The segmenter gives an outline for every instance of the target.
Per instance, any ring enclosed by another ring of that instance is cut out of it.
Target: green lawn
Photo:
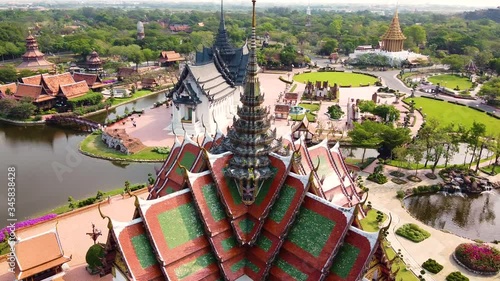
[[[130,161],[139,160],[149,160],[161,162],[165,160],[168,155],[164,154],[160,154],[153,151],[154,147],[147,147],[138,153],[127,155],[119,152],[106,146],[101,139],[101,134],[91,134],[85,138],[80,145],[80,149],[84,152],[92,154],[98,157],[109,158],[113,158],[119,160],[126,160]]]
[[[126,103],[134,99],[146,96],[150,94],[152,94],[152,92],[148,90],[138,90],[140,91],[136,91],[132,96],[125,98],[117,98],[115,97],[111,105],[111,106],[115,106],[124,103]]]
[[[465,106],[461,106],[442,101],[419,97],[416,98],[408,98],[404,100],[408,102],[413,99],[415,102],[415,108],[419,108],[422,107],[422,112],[427,115],[428,118],[435,118],[439,120],[443,126],[445,126],[451,123],[464,125],[467,128],[471,128],[474,121],[486,124],[487,134],[491,134],[496,133],[500,124],[500,120],[492,117],[483,112],[477,111]]]
[[[379,230],[379,224],[376,220],[377,216],[377,210],[373,209],[370,209],[367,214],[367,216],[360,221],[362,229],[365,231],[370,232],[375,232]],[[383,218],[381,223],[382,223],[387,219],[387,215],[383,213]]]
[[[308,121],[310,122],[314,122],[316,121],[317,113],[320,109],[320,105],[319,104],[301,103],[297,105],[299,106],[309,110],[310,111],[306,113]],[[304,117],[304,114],[290,114],[290,117],[292,121],[302,121]]]
[[[458,86],[460,90],[464,90],[469,89],[472,87],[472,82],[466,77],[462,77],[458,75],[444,74],[445,75],[440,75],[428,77],[427,80],[432,83],[436,85],[439,83],[441,87],[442,86],[449,89],[453,89]]]
[[[481,168],[482,171],[487,172],[491,174],[493,170],[494,166],[495,168],[495,175],[499,173],[500,173],[500,168],[499,166],[495,166],[495,164],[492,164]]]
[[[306,73],[295,75],[293,79],[298,82],[303,83],[307,83],[307,81],[315,82],[316,81],[327,81],[332,86],[335,82],[339,85],[345,86],[352,85],[353,87],[357,87],[361,84],[365,85],[369,84],[373,85],[377,80],[376,78],[369,76],[361,74],[342,72],[313,72],[311,73]]]
[[[419,281],[419,279],[411,271],[407,269],[405,263],[399,259],[393,263],[391,270],[394,272],[399,268],[399,270],[396,276],[396,280],[413,281]],[[396,253],[392,247],[388,245],[387,240],[384,240],[383,245],[386,253],[389,260],[392,260],[396,255]]]

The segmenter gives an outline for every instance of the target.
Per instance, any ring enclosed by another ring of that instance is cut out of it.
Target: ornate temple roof
[[[17,68],[38,69],[45,69],[52,68],[54,64],[46,60],[43,53],[39,51],[38,43],[35,37],[31,35],[30,31],[26,41],[26,52],[22,56],[23,62],[17,66]]]
[[[398,14],[397,9],[392,20],[390,27],[382,37],[382,40],[405,40],[406,38],[402,31],[401,31]]]
[[[235,85],[243,85],[246,73],[246,67],[249,55],[250,54],[246,43],[240,48],[234,48],[229,42],[228,35],[225,24],[223,5],[223,0],[221,0],[221,12],[219,28],[215,40],[213,47],[204,47],[202,51],[196,53],[196,64],[205,64],[213,60],[216,56],[223,66],[227,68],[231,78]]]
[[[156,181],[149,191],[148,201],[136,198],[136,209],[133,221],[126,223],[112,222],[109,227],[114,230],[108,239],[104,272],[110,272],[113,265],[131,280],[236,280],[243,276],[256,280],[361,280],[378,242],[379,233],[366,233],[354,227],[357,219],[359,196],[358,191],[337,147],[329,149],[325,142],[311,148],[306,148],[302,143],[276,139],[276,134],[268,122],[268,112],[261,106],[263,99],[258,80],[255,50],[255,0],[252,0],[254,14],[250,55],[244,91],[241,97],[242,105],[238,110],[238,116],[225,137],[219,130],[213,138],[206,133],[203,141],[194,141],[185,133],[183,143],[176,140],[169,156],[157,173]],[[206,76],[199,81],[211,81],[209,73],[198,73]],[[332,202],[324,194],[330,195],[338,201]],[[312,165],[318,156],[320,164]],[[288,143],[289,150],[282,148]],[[328,180],[321,178],[326,175]]]
[[[235,93],[236,89],[226,69],[220,65],[218,60],[216,57],[212,62],[201,65],[186,65],[177,83],[170,92],[171,95],[175,104],[191,104],[196,105],[202,103],[198,96],[198,92],[208,97],[209,101],[215,101]]]

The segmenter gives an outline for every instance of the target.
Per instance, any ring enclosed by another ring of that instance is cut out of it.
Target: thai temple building
[[[237,116],[225,136],[219,131],[212,137],[207,131],[204,138],[197,143],[186,134],[182,143],[177,141],[157,175],[156,183],[150,188],[148,200],[136,197],[134,217],[129,222],[118,222],[101,213],[102,217],[108,219],[109,234],[106,242],[102,274],[113,274],[113,280],[341,280],[349,281],[366,280],[363,275],[380,276],[371,266],[372,257],[376,255],[382,232],[369,233],[357,228],[361,214],[360,191],[345,164],[337,145],[330,149],[325,142],[308,149],[300,139],[294,142],[286,138],[277,138],[276,130],[272,129],[268,110],[262,106],[264,99],[257,74],[255,0],[253,0],[252,32],[249,61],[243,91],[240,97],[242,105],[237,108]]]
[[[400,66],[402,62],[406,61],[412,63],[414,63],[420,60],[427,61],[429,56],[427,56],[404,50],[404,42],[406,38],[402,31],[400,26],[397,8],[388,30],[386,32],[381,38],[382,41],[375,47],[370,45],[366,46],[358,46],[353,53],[349,55],[349,59],[355,59],[360,56],[366,54],[373,54],[382,55],[388,57],[391,65],[396,66]]]
[[[196,136],[204,132],[203,124],[211,134],[215,134],[216,126],[214,120],[217,120],[219,126],[224,127],[228,126],[236,113],[236,108],[239,103],[239,95],[243,92],[242,85],[244,81],[248,59],[248,49],[246,44],[240,48],[233,48],[229,41],[224,19],[223,4],[221,0],[221,15],[219,29],[214,44],[211,48],[204,47],[202,52],[197,53],[195,65],[186,64],[182,70],[178,82],[168,96],[172,98],[175,108],[173,112],[172,123],[166,128],[176,134],[183,134],[185,130],[189,135]]]
[[[53,70],[55,66],[54,64],[50,62],[45,59],[45,55],[39,50],[38,44],[36,38],[29,31],[29,35],[26,39],[26,52],[22,55],[23,62],[17,66],[17,69],[43,70]]]

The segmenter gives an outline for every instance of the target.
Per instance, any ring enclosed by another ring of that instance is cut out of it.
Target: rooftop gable
[[[42,75],[42,85],[45,90],[50,94],[54,94],[58,93],[61,84],[62,85],[67,85],[74,84],[75,82],[73,78],[69,72],[65,72],[65,73],[53,75],[45,75],[47,74]]]

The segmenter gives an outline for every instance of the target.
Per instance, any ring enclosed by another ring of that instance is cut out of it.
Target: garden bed
[[[397,171],[393,171],[389,173],[391,174],[390,175],[394,177],[400,178],[405,176],[405,174],[401,172]]]
[[[425,176],[430,179],[435,180],[437,179],[437,175],[436,175],[433,173],[426,173]]]
[[[422,264],[422,268],[423,268],[428,271],[435,274],[439,273],[443,268],[443,266],[436,261],[430,258]]]
[[[500,270],[500,251],[497,249],[486,244],[468,243],[462,243],[456,247],[455,251],[453,255],[460,265],[461,265],[470,271],[478,274],[489,275],[496,275]]]
[[[407,183],[408,182],[404,180],[399,178],[393,178],[390,180],[394,183],[399,184],[397,185],[402,185]]]
[[[402,226],[396,230],[396,234],[397,234],[405,238],[414,242],[418,243],[430,237],[431,235],[430,233],[421,228],[418,225],[410,223]]]
[[[416,182],[420,182],[422,181],[418,176],[412,175],[410,175],[406,177],[409,181]]]

